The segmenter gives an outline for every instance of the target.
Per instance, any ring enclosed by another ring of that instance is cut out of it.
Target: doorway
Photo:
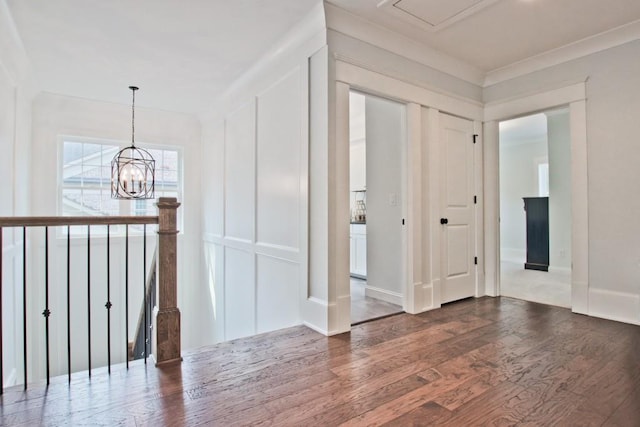
[[[569,108],[561,108],[499,122],[500,264],[500,283],[501,295],[541,303],[571,308],[571,236],[572,225],[571,200],[571,142]]]
[[[404,280],[404,247],[403,226],[405,191],[403,165],[405,161],[406,120],[405,105],[396,102],[350,90],[349,97],[349,179],[350,201],[350,274],[351,320],[352,325],[402,312]]]

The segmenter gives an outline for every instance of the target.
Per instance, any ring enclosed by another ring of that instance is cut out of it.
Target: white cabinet
[[[367,256],[366,251],[367,247],[366,240],[366,224],[351,224],[350,229],[350,271],[352,276],[366,279],[366,260]]]

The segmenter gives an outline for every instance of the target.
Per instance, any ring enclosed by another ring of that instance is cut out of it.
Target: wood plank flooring
[[[403,314],[355,326],[351,333],[328,338],[301,326],[211,346],[185,354],[183,363],[159,369],[136,361],[128,371],[118,365],[110,376],[96,369],[90,382],[84,374],[75,374],[69,387],[65,377],[54,379],[51,385],[33,384],[25,393],[20,386],[8,389],[0,399],[0,425],[147,426],[215,425],[226,426],[254,425],[269,426],[474,426],[479,425],[568,426],[640,426],[640,327],[572,314],[570,310],[505,298],[482,298],[461,301],[421,315]]]

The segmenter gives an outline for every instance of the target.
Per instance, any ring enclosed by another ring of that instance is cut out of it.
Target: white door
[[[441,113],[440,121],[441,149],[442,156],[441,169],[441,216],[440,220],[441,236],[441,302],[446,303],[475,295],[475,267],[474,263],[475,253],[474,188],[474,149],[473,122]]]

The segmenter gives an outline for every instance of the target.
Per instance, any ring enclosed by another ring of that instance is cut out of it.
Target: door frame
[[[329,156],[334,156],[332,174],[335,181],[331,186],[336,192],[329,197],[334,203],[327,218],[334,228],[330,238],[334,240],[336,258],[334,268],[330,268],[329,301],[329,334],[350,331],[349,261],[338,259],[338,254],[348,253],[349,243],[348,227],[349,211],[349,164],[348,160],[349,138],[348,97],[351,89],[400,102],[406,105],[406,139],[405,178],[406,190],[405,239],[403,308],[405,312],[413,314],[440,307],[439,268],[439,254],[433,248],[439,248],[439,208],[431,201],[438,200],[439,191],[434,183],[432,166],[437,163],[438,116],[441,111],[474,121],[474,127],[480,135],[478,148],[481,153],[482,141],[481,122],[483,118],[483,103],[418,86],[377,72],[365,67],[362,63],[354,64],[347,58],[335,58],[334,68],[335,86],[335,120],[332,127],[330,122],[330,138],[335,140]],[[476,156],[476,186],[479,199],[476,218],[477,224],[482,224],[482,179],[482,157]],[[476,285],[477,295],[485,295],[483,264],[479,263],[476,270]],[[476,227],[476,242],[479,260],[485,259],[482,228]],[[428,111],[423,114],[423,107]]]
[[[563,87],[485,105],[484,136],[484,149],[485,171],[484,175],[485,195],[485,272],[487,283],[487,295],[500,296],[500,228],[499,219],[500,203],[499,180],[499,121],[565,106],[569,106],[571,142],[571,178],[572,236],[571,307],[573,312],[585,314],[589,314],[588,257],[588,200],[587,157],[586,90],[586,80]]]
[[[443,296],[448,282],[448,247],[445,251],[445,242],[448,238],[449,225],[440,225],[438,234],[440,239],[438,247],[433,249],[439,250],[439,264],[440,268],[439,281],[439,300],[441,304],[455,301],[472,296],[477,297],[484,295],[480,286],[481,280],[477,266],[477,262],[471,262],[474,257],[479,258],[478,240],[481,233],[480,227],[482,223],[481,218],[481,203],[477,200],[482,197],[479,183],[482,179],[478,175],[479,166],[478,162],[479,158],[478,152],[481,146],[479,142],[480,130],[479,123],[443,112],[438,112],[439,118],[437,131],[439,136],[436,143],[438,147],[437,164],[432,166],[432,172],[437,172],[439,177],[437,184],[440,190],[439,197],[432,202],[436,207],[438,214],[436,219],[450,216],[447,212],[447,192],[446,170],[439,169],[446,163],[446,153],[448,148],[443,141],[444,124],[442,120],[444,115],[454,120],[464,120],[471,128],[468,141],[465,142],[471,150],[471,169],[469,178],[472,182],[468,191],[475,199],[475,203],[468,199],[470,212],[469,226],[472,228],[469,245],[469,251],[467,260],[474,290],[473,295],[444,301]]]
[[[400,207],[401,218],[405,220],[400,230],[400,281],[401,285],[400,290],[400,303],[403,309],[405,300],[404,296],[406,291],[403,285],[406,281],[407,263],[407,252],[406,248],[407,236],[406,217],[407,219],[407,200],[408,196],[407,187],[407,153],[409,145],[407,131],[407,103],[391,98],[373,94],[359,89],[351,88],[348,94],[355,93],[359,94],[365,98],[365,106],[367,97],[383,100],[395,104],[402,109],[401,115],[400,144],[400,169],[399,173],[400,191],[398,195],[400,198],[399,208]],[[395,292],[390,292],[388,302],[397,301]],[[365,142],[365,149],[366,153],[365,164],[370,153],[368,142]],[[369,257],[371,240],[367,238],[367,258]],[[365,127],[368,120],[365,113]],[[369,273],[369,268],[367,268],[367,282]],[[369,210],[369,204],[367,204],[367,213]],[[375,287],[372,292],[377,292]],[[367,234],[369,229],[367,224]],[[367,260],[367,265],[371,264]],[[351,156],[351,150],[348,155]],[[348,195],[351,196],[351,190]],[[349,166],[351,162],[349,158]],[[398,217],[398,221],[402,220]]]
[[[406,283],[407,271],[407,240],[409,232],[409,227],[407,223],[407,209],[409,204],[407,186],[408,175],[407,170],[408,149],[409,145],[407,128],[408,126],[408,107],[407,103],[390,97],[372,93],[366,90],[349,86],[349,95],[353,92],[360,94],[365,97],[373,97],[386,100],[397,104],[403,107],[402,118],[404,122],[402,127],[401,136],[402,140],[401,142],[400,165],[401,163],[400,177],[401,187],[399,196],[401,200],[400,205],[402,216],[405,220],[405,224],[401,231],[401,254],[400,258],[401,268],[401,283]],[[406,300],[405,295],[407,290],[405,286],[401,286],[402,309],[405,310]],[[348,155],[346,164],[350,166],[350,151],[347,150]],[[348,196],[351,198],[350,185],[347,181]],[[367,239],[367,254],[369,251],[370,239]],[[350,210],[349,213],[346,218],[350,218]],[[346,175],[349,179],[350,173]]]

